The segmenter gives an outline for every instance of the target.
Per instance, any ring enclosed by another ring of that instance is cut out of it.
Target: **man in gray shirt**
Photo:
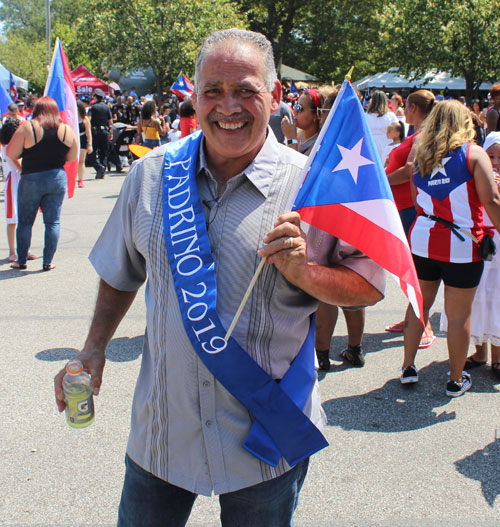
[[[283,457],[271,463],[245,445],[259,419],[228,388],[231,375],[245,381],[246,369],[233,362],[227,385],[211,368],[209,359],[232,360],[235,352],[222,357],[226,345],[218,335],[208,340],[205,333],[214,328],[216,317],[227,329],[262,256],[268,259],[232,336],[265,376],[269,376],[272,393],[283,390],[286,378],[305,346],[318,300],[344,306],[370,305],[382,299],[385,282],[384,271],[354,248],[314,228],[304,234],[297,212],[284,212],[301,176],[306,157],[278,143],[268,126],[270,112],[277,109],[281,94],[270,43],[260,34],[235,29],[212,33],[202,46],[196,65],[194,102],[203,134],[196,133],[180,141],[156,149],[132,166],[118,201],[89,258],[101,278],[94,317],[83,349],[77,355],[91,375],[94,393],[98,394],[105,362],[105,347],[146,279],[147,326],[141,369],[135,391],[126,461],[126,472],[119,512],[119,527],[185,526],[197,494],[219,494],[223,526],[290,526],[308,464],[308,456],[289,464]],[[177,284],[195,273],[205,247],[209,255],[207,273],[213,272],[216,308],[204,327],[194,325],[207,314],[204,281],[180,288]],[[315,372],[311,361],[312,379],[299,412],[316,430],[325,424]],[[55,380],[58,409],[64,410],[60,372]],[[197,206],[180,208],[195,191]],[[175,170],[192,170],[190,177],[177,176]],[[194,156],[180,157],[182,152],[194,146]],[[279,414],[286,397],[275,407]],[[289,442],[299,441],[290,433]]]

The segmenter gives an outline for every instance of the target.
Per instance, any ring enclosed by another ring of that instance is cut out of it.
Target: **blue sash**
[[[212,257],[203,209],[198,194],[196,183],[196,169],[202,134],[198,132],[169,145],[165,153],[163,173],[163,223],[166,248],[185,329],[193,347],[201,360],[218,381],[256,417],[243,447],[258,458],[272,466],[276,466],[282,456],[291,467],[328,445],[322,434],[302,411],[314,383],[314,320],[301,350],[280,383],[273,380],[231,337],[227,343],[224,339],[225,331],[216,311],[216,288],[215,265]]]

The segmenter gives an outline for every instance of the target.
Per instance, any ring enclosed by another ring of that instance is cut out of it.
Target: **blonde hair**
[[[421,176],[424,177],[436,167],[441,166],[441,161],[448,151],[454,151],[465,143],[472,142],[475,136],[474,126],[468,109],[457,100],[437,102],[425,121],[423,130],[418,138],[416,160]]]

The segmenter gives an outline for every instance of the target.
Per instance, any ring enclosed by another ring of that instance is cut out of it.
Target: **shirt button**
[[[211,420],[207,420],[205,423],[207,427],[210,427],[212,425],[212,421]]]
[[[203,385],[204,387],[208,387],[210,386],[210,382],[206,380],[204,382],[203,380]]]

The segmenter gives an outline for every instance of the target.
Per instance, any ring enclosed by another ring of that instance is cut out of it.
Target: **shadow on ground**
[[[397,377],[389,380],[381,387],[364,394],[335,398],[324,402],[323,407],[328,417],[328,426],[339,426],[345,430],[353,430],[389,433],[402,432],[425,428],[443,422],[453,420],[457,417],[454,411],[449,412],[441,408],[447,405],[452,399],[445,395],[446,384],[448,377],[448,361],[430,363],[419,371],[420,381],[416,384],[402,385]],[[485,370],[480,372],[474,372],[471,392],[488,393],[493,393],[497,391],[490,372]]]
[[[125,362],[132,361],[138,358],[142,351],[144,336],[143,335],[130,338],[126,337],[115,338],[111,340],[106,349],[106,359],[112,362]],[[45,361],[61,361],[71,359],[79,350],[72,348],[51,348],[37,353],[35,356],[38,360]]]
[[[458,472],[466,477],[480,482],[483,495],[488,504],[493,507],[496,498],[500,493],[500,472],[498,468],[500,465],[500,438],[495,438],[492,443],[488,444],[484,448],[473,453],[455,462],[455,466]]]

